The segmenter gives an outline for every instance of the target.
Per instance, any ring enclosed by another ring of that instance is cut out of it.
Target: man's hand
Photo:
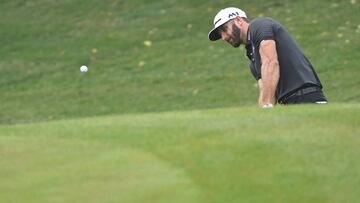
[[[277,55],[276,44],[275,40],[263,40],[260,44],[260,50],[259,50],[261,58],[262,63],[261,70],[261,79],[257,82],[259,82],[259,88],[260,92],[259,99],[259,105],[262,106],[270,104],[275,106],[276,100],[275,93],[279,79],[280,75],[280,69]]]

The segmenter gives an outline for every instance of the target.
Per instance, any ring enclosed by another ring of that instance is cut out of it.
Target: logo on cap
[[[222,20],[220,19],[222,18],[220,18],[213,24],[215,25]]]
[[[237,12],[233,13],[230,13],[228,17],[229,18],[233,17],[234,16],[238,16],[240,14]]]

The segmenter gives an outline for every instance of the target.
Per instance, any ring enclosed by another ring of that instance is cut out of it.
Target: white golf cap
[[[220,26],[224,24],[230,20],[235,18],[238,16],[247,18],[246,13],[240,9],[233,7],[229,7],[224,9],[223,9],[218,12],[214,19],[214,28],[209,32],[208,36],[209,40],[214,41],[215,41],[221,38],[220,33],[219,35],[218,29]]]

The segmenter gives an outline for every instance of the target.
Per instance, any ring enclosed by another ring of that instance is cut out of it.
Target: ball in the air
[[[80,67],[80,71],[83,73],[87,72],[88,71],[88,67],[84,65]]]

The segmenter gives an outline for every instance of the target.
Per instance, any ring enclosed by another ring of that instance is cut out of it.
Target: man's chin
[[[234,48],[238,48],[241,44],[242,43],[235,43],[237,44],[232,44],[232,45]]]

